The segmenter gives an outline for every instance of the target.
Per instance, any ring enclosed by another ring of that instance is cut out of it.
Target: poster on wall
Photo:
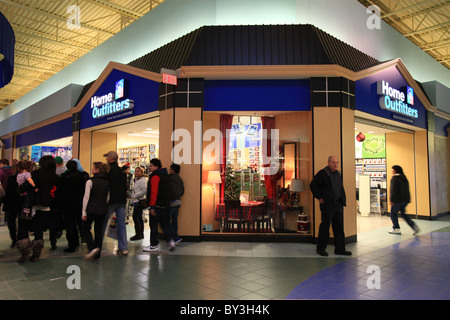
[[[31,149],[31,161],[34,162],[38,162],[41,157],[41,147],[39,146],[32,146]]]
[[[380,135],[366,134],[365,139],[362,143],[362,158],[366,159],[375,158],[386,158],[385,137],[384,135]]]
[[[19,160],[30,160],[30,151],[29,147],[20,147],[19,150]]]

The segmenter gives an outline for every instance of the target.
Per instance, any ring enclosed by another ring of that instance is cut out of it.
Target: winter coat
[[[409,183],[405,175],[403,174],[395,174],[392,178],[390,184],[390,202],[395,203],[408,203],[410,202],[410,198]]]
[[[85,194],[83,199],[83,203],[82,216],[87,216],[87,214],[106,215],[108,211],[108,198],[110,189],[108,180],[105,176],[98,174],[94,174],[94,176],[86,182]]]
[[[109,184],[110,190],[110,197],[109,204],[126,204],[127,194],[127,178],[126,174],[122,169],[118,167],[118,162],[113,162],[109,164],[110,168],[108,175]]]
[[[18,192],[17,193],[18,185],[16,180],[17,174],[8,177],[7,184],[7,185],[4,191],[5,191],[5,196],[3,199],[3,211],[8,212],[17,212],[20,210],[21,206],[21,198]]]
[[[319,171],[313,178],[310,184],[310,188],[312,192],[314,197],[318,199],[324,199],[325,203],[334,201],[334,194],[332,188],[331,176],[330,168],[326,167]],[[335,171],[341,182],[341,188],[340,190],[341,196],[340,200],[343,206],[346,206],[346,197],[341,175],[339,171]]]
[[[6,190],[8,178],[10,176],[13,174],[12,167],[10,166],[6,166],[6,165],[1,168],[0,169],[0,182],[3,187],[4,190]]]
[[[166,168],[161,168],[156,170],[151,174],[147,189],[147,197],[149,206],[152,207],[158,206],[161,207],[169,207],[172,199],[172,188],[171,181]]]
[[[38,190],[37,192],[32,192],[33,205],[44,207],[51,207],[54,203],[54,197],[58,181],[58,177],[55,172],[48,171],[41,168],[32,172],[31,176]]]
[[[77,171],[66,171],[60,176],[58,186],[57,194],[56,198],[58,205],[59,209],[63,212],[72,212],[78,214],[82,213],[81,212],[86,180],[84,175]]]
[[[147,194],[148,176],[144,175],[138,179],[136,177],[134,180],[134,185],[131,196],[133,201],[133,203],[137,203],[141,199],[145,199]]]

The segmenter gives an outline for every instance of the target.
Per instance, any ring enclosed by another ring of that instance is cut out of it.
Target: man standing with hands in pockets
[[[341,175],[338,169],[339,162],[336,156],[330,156],[328,159],[328,166],[320,170],[314,177],[310,184],[310,188],[314,197],[319,200],[321,213],[321,223],[319,227],[319,231],[317,243],[317,253],[322,256],[328,256],[326,249],[329,236],[329,231],[330,225],[332,225],[335,242],[335,254],[351,256],[351,252],[345,250],[345,239],[343,217],[343,206],[346,206],[346,196]]]

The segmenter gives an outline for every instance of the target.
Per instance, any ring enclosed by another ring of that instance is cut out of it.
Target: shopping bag
[[[107,235],[110,238],[118,240],[117,239],[117,228],[116,217],[113,217],[110,222],[108,226]]]

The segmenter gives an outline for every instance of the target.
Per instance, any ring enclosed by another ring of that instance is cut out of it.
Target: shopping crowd
[[[149,211],[150,237],[150,245],[142,249],[146,252],[159,252],[158,224],[162,229],[171,252],[182,239],[178,235],[177,219],[184,188],[183,182],[179,175],[180,165],[171,164],[169,171],[163,167],[159,159],[152,159],[147,167],[138,165],[131,174],[129,165],[118,166],[118,155],[114,150],[104,154],[105,162],[93,162],[91,171],[92,177],[85,171],[78,159],[71,159],[64,164],[63,158],[46,155],[40,158],[38,164],[28,160],[14,161],[11,165],[7,159],[0,160],[0,201],[1,209],[4,213],[11,240],[11,248],[17,247],[21,255],[17,262],[39,261],[44,245],[44,233],[48,230],[51,250],[58,250],[57,241],[65,232],[68,245],[63,251],[67,253],[76,252],[83,241],[88,248],[84,259],[93,260],[100,259],[105,233],[114,226],[114,236],[118,243],[117,255],[128,255],[128,242],[144,239],[144,209]],[[132,210],[135,234],[127,240],[127,213]]]

